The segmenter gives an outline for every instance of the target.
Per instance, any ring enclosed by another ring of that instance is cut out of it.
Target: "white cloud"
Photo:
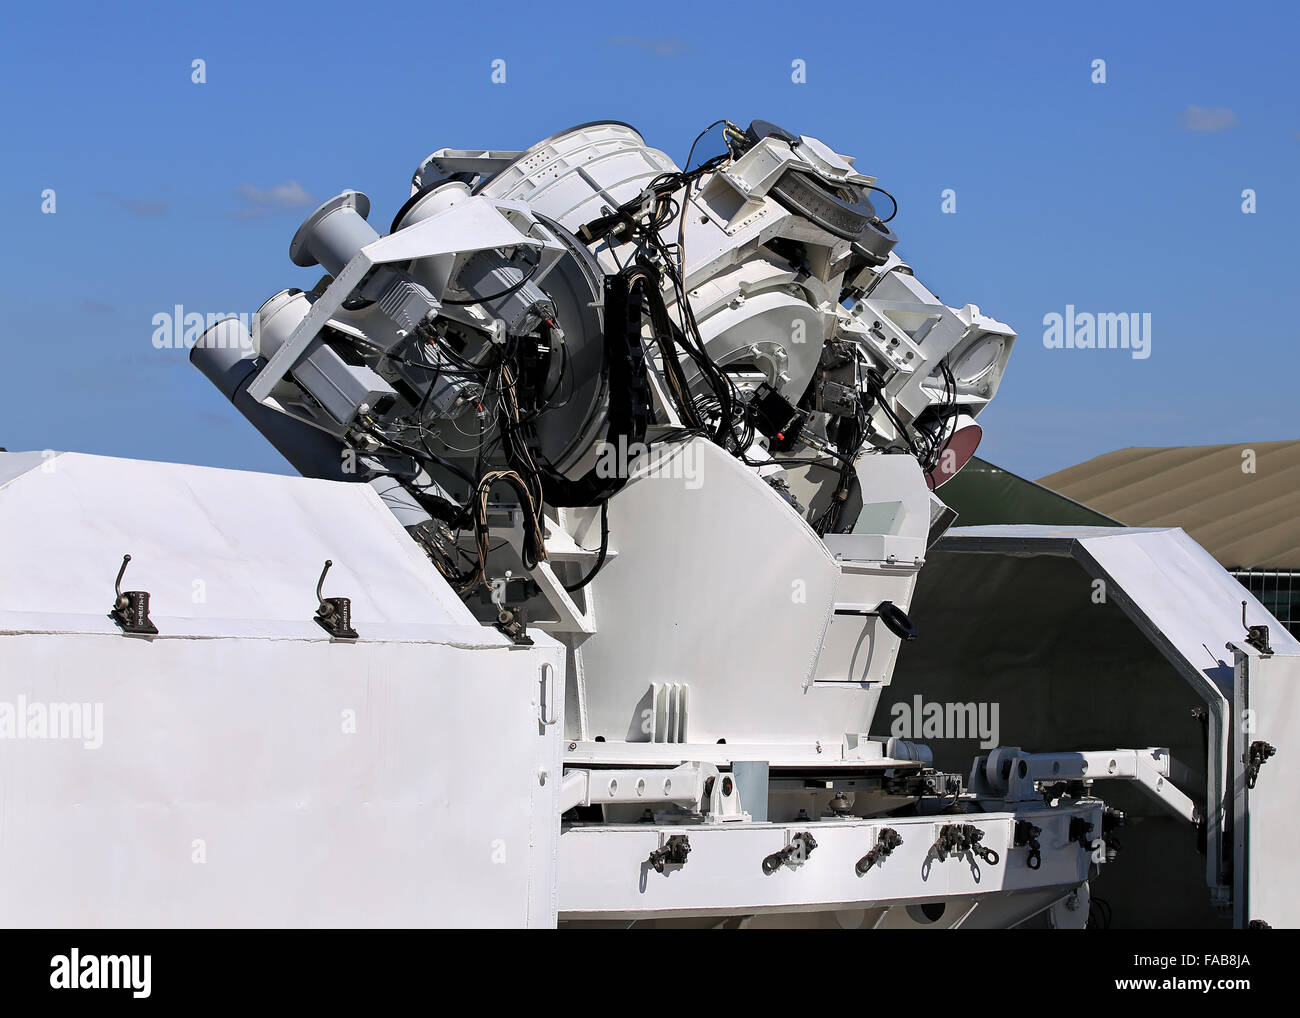
[[[166,199],[137,199],[113,193],[95,192],[100,195],[107,198],[124,210],[135,217],[145,219],[159,218],[167,214],[170,205]]]
[[[1226,108],[1212,108],[1189,105],[1180,116],[1180,125],[1186,130],[1201,132],[1219,132],[1236,127],[1239,122],[1235,112]]]
[[[661,37],[621,36],[608,39],[610,45],[638,48],[660,57],[669,58],[677,56],[690,50],[692,45],[681,39],[674,37]]]
[[[259,216],[271,212],[298,209],[318,204],[317,200],[296,181],[292,180],[273,187],[265,188],[250,184],[241,185],[236,188],[236,193],[245,200],[246,207],[235,215],[242,217]]]

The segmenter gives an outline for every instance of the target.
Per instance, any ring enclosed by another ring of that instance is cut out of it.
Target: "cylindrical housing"
[[[357,473],[345,473],[343,445],[325,432],[278,411],[260,404],[248,394],[247,387],[265,362],[254,353],[252,336],[238,319],[230,318],[216,323],[201,336],[190,352],[190,360],[297,471],[305,476],[344,481],[357,481]]]
[[[256,354],[265,359],[270,359],[290,337],[311,309],[311,301],[303,291],[294,289],[286,289],[275,294],[264,303],[256,314],[254,330]]]
[[[639,133],[625,124],[597,123],[578,127],[535,144],[483,186],[480,193],[489,197],[527,201],[531,209],[557,221],[572,232],[638,194],[656,176],[679,169],[666,153],[648,147]]]
[[[290,244],[289,255],[294,264],[304,267],[320,264],[333,276],[337,276],[360,249],[378,238],[379,234],[366,221],[370,208],[369,198],[361,192],[350,190],[338,195],[323,204],[308,217],[299,228]]]

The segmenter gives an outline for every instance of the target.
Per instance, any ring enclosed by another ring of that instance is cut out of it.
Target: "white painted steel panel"
[[[554,924],[553,861],[558,831],[558,727],[539,724],[540,665],[563,666],[558,647],[465,650],[428,644],[330,643],[323,632],[317,640],[155,639],[108,635],[0,636],[0,706],[39,703],[101,704],[100,747],[79,740],[0,737],[0,922],[8,926],[511,926]]]
[[[1056,887],[1074,887],[1087,879],[1090,854],[1068,839],[1070,817],[1081,815],[1100,829],[1100,806],[1083,804],[1068,810],[1026,814],[1042,829],[1043,867],[1031,871],[1027,865],[1028,849],[1011,847],[1015,816],[999,813],[776,824],[745,823],[657,828],[651,825],[604,828],[575,826],[563,831],[560,849],[560,905],[561,919],[746,914],[774,911],[857,907]],[[950,823],[973,823],[986,832],[982,843],[1002,856],[996,866],[970,857],[937,860],[929,853],[942,825]],[[786,846],[792,833],[810,831],[818,845],[798,866],[783,865],[770,875],[762,871],[762,859]],[[662,834],[686,834],[692,847],[685,865],[668,867],[661,875],[647,864],[648,855],[659,847]],[[887,826],[899,832],[904,842],[882,863],[859,875],[855,867]]]

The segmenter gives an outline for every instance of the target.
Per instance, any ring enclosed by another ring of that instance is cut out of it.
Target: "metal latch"
[[[1097,850],[1099,843],[1092,838],[1093,824],[1077,816],[1071,818],[1068,831],[1069,841],[1078,842],[1085,851],[1092,852]]]
[[[876,863],[882,863],[892,852],[896,848],[903,844],[903,840],[896,830],[886,827],[880,831],[876,845],[865,854],[855,865],[856,872],[860,875],[865,875]]]
[[[517,645],[530,646],[534,644],[534,640],[527,635],[521,611],[500,606],[495,627]]]
[[[990,866],[999,864],[1000,856],[996,850],[980,844],[986,832],[972,824],[948,824],[941,828],[939,836],[932,847],[934,853],[941,862],[949,856],[963,857],[968,853],[981,858]]]
[[[1242,601],[1242,625],[1247,631],[1246,643],[1258,650],[1264,655],[1269,656],[1273,654],[1269,638],[1269,627],[1265,625],[1247,625],[1246,618],[1247,601]]]
[[[664,873],[666,865],[685,865],[691,848],[688,837],[684,835],[673,835],[658,849],[652,852],[647,861],[657,872]]]
[[[317,584],[316,595],[319,604],[314,620],[335,639],[350,640],[358,640],[358,633],[351,627],[350,612],[350,599],[345,597],[336,597],[326,598],[322,597],[323,582],[332,564],[332,560],[327,559]]]
[[[1036,870],[1041,867],[1041,845],[1037,837],[1042,833],[1041,828],[1026,820],[1017,820],[1015,824],[1013,843],[1015,847],[1028,847],[1029,851],[1026,860],[1027,869]]]
[[[1265,762],[1277,753],[1276,748],[1264,741],[1255,741],[1250,745],[1248,753],[1248,770],[1247,775],[1248,787],[1252,789],[1256,787],[1256,781],[1260,770]]]
[[[131,560],[130,554],[125,554],[115,581],[115,602],[108,616],[118,624],[124,633],[136,635],[157,635],[159,631],[149,618],[149,608],[150,594],[145,591],[121,591],[121,585],[127,565]]]
[[[765,874],[769,875],[775,872],[783,864],[791,862],[804,862],[818,845],[810,832],[800,832],[793,835],[788,845],[779,851],[765,857],[762,863],[762,869]]]

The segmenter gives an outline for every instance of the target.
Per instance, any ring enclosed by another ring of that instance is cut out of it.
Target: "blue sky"
[[[971,301],[1021,334],[999,397],[985,415],[985,457],[1033,478],[1118,447],[1296,439],[1300,351],[1294,299],[1300,258],[1300,124],[1296,5],[1094,3],[826,5],[770,3],[686,5],[653,17],[637,5],[243,3],[11,5],[0,45],[3,229],[0,336],[5,354],[0,444],[10,449],[50,448],[287,472],[287,465],[187,362],[184,351],[154,349],[152,316],[162,311],[251,312],[279,288],[313,284],[317,274],[288,262],[287,243],[312,204],[351,186],[369,193],[381,231],[406,196],[411,170],[435,147],[520,148],[579,121],[626,120],[681,162],[695,133],[717,118],[770,120],[846,151],[899,197],[899,250],[933,292],[955,307]],[[1151,313],[1152,355],[1044,348],[1044,314],[1078,311]],[[506,84],[490,82],[492,60],[506,60]],[[206,61],[206,84],[191,83],[192,60]],[[956,191],[957,213],[941,212],[941,191]],[[807,83],[791,82],[792,60],[806,61]],[[1106,60],[1106,84],[1091,82],[1093,60]],[[1241,213],[1245,188],[1256,191],[1257,213]],[[56,213],[41,213],[44,190],[56,191]]]

